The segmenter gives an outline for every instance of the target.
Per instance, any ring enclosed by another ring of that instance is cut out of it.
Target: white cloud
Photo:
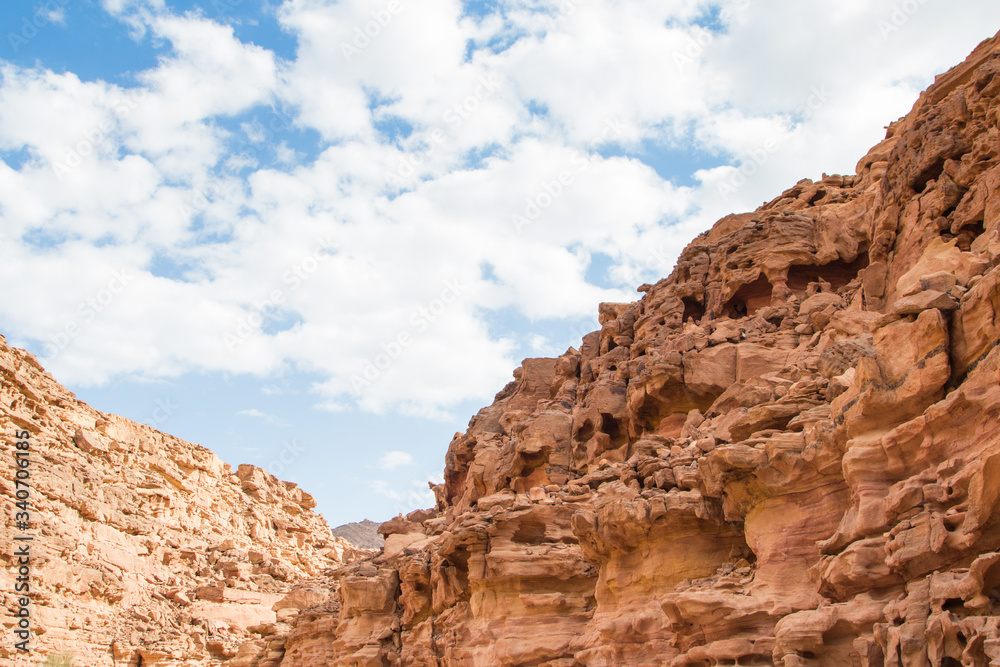
[[[137,39],[161,39],[170,48],[131,86],[0,63],[0,228],[7,251],[0,279],[18,288],[0,294],[0,314],[10,337],[42,352],[47,367],[70,384],[99,384],[115,378],[162,378],[209,370],[273,378],[290,370],[310,373],[317,408],[445,417],[463,400],[488,400],[508,378],[520,355],[559,348],[556,336],[516,338],[497,319],[532,323],[593,317],[598,301],[634,300],[636,284],[669,274],[673,259],[693,236],[727,212],[752,209],[803,177],[852,170],[857,159],[881,137],[883,125],[906,112],[921,88],[974,47],[984,26],[1000,24],[1000,4],[973,1],[978,19],[929,2],[887,35],[880,28],[893,3],[675,0],[588,0],[567,14],[564,3],[503,2],[503,16],[466,17],[458,0],[402,9],[349,59],[344,49],[384,6],[372,0],[285,0],[277,13],[282,26],[299,42],[291,60],[238,38],[232,27],[198,14],[178,14],[158,0],[103,0],[106,10],[129,25]],[[709,34],[693,21],[715,5],[728,30]],[[596,256],[611,264],[599,280],[592,276]],[[320,137],[315,150],[291,137]]]
[[[51,6],[49,7],[44,7],[38,10],[38,13],[43,16],[46,23],[52,23],[64,26],[66,25],[65,7]]]
[[[404,515],[415,510],[433,507],[435,503],[435,497],[429,487],[429,483],[438,484],[443,483],[443,478],[439,472],[434,472],[404,483],[391,483],[385,480],[372,480],[371,489],[376,493],[392,502],[393,510],[398,514]]]
[[[412,455],[403,451],[389,451],[382,455],[378,460],[377,467],[384,470],[391,470],[412,465],[415,461]]]
[[[275,415],[263,412],[255,408],[248,409],[242,409],[237,411],[237,415],[258,419],[272,426],[282,426],[287,425],[286,421]]]

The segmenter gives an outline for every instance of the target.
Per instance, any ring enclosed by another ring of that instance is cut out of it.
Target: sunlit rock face
[[[84,667],[95,665],[154,665],[177,666],[218,664],[236,655],[241,646],[266,646],[259,634],[287,629],[289,595],[295,583],[365,555],[331,533],[324,519],[312,511],[316,504],[309,494],[249,464],[234,471],[209,450],[128,420],[92,409],[54,381],[29,353],[9,347],[0,336],[0,488],[5,526],[0,535],[0,580],[4,606],[0,663]],[[29,544],[30,654],[15,649],[19,549]],[[17,442],[28,443],[27,488],[15,485]],[[26,527],[14,523],[20,491],[28,490]]]

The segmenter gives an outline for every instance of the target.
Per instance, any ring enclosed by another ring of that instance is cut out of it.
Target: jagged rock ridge
[[[0,536],[0,585],[4,609],[0,660],[3,664],[142,665],[182,665],[221,664],[259,634],[291,629],[282,623],[307,606],[300,593],[288,596],[294,583],[366,555],[332,534],[324,520],[312,511],[316,503],[308,493],[253,466],[241,465],[235,473],[211,451],[115,415],[104,414],[84,404],[52,378],[28,352],[10,348],[0,336],[0,493],[5,529]],[[32,535],[30,571],[31,653],[14,649],[17,561],[15,556],[17,535]],[[15,526],[15,441],[24,430],[29,433],[30,526]]]
[[[437,506],[383,524],[384,552],[309,584],[323,602],[299,615],[291,632],[272,634],[257,658],[248,651],[240,665],[491,665],[856,666],[1000,664],[1000,206],[1000,38],[992,38],[934,84],[858,165],[856,174],[803,181],[754,212],[726,217],[686,248],[670,278],[640,288],[645,297],[635,303],[601,305],[601,328],[558,359],[526,359],[514,378],[449,446],[444,483],[436,488]]]

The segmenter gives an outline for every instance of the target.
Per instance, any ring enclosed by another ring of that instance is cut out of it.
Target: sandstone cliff
[[[9,348],[0,336],[0,503],[5,528],[0,535],[0,585],[4,608],[0,660],[1,664],[100,665],[218,665],[255,637],[281,630],[298,597],[286,598],[294,583],[363,555],[345,541],[332,536],[324,520],[311,510],[316,504],[310,495],[254,466],[240,466],[236,474],[210,451],[134,422],[91,409],[54,381],[29,353]],[[30,658],[15,650],[17,548],[30,544],[30,615],[33,633]],[[28,473],[30,525],[16,526],[15,442],[25,430],[30,448]],[[14,540],[21,534],[33,536],[31,543]]]
[[[686,248],[670,278],[639,288],[645,295],[635,303],[601,305],[601,328],[558,359],[527,359],[492,405],[480,411],[450,445],[436,507],[384,523],[384,552],[303,586],[317,604],[297,617],[290,632],[274,632],[257,658],[246,648],[240,665],[546,665],[801,666],[1000,665],[1000,129],[1000,38],[993,38],[939,80],[860,162],[854,175],[802,181],[756,212],[726,217]]]

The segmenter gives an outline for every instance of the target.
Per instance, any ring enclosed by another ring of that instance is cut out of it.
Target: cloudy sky
[[[230,463],[253,462],[313,492],[331,524],[368,517],[376,520],[431,504],[426,481],[439,478],[448,441],[507,382],[521,358],[559,354],[595,327],[598,302],[634,300],[636,286],[665,276],[685,243],[725,213],[752,209],[805,177],[848,172],[931,80],[1000,28],[1000,4],[992,0],[814,0],[340,0],[16,0],[0,8],[0,333],[35,354],[58,379],[98,409],[125,415],[212,448]]]

